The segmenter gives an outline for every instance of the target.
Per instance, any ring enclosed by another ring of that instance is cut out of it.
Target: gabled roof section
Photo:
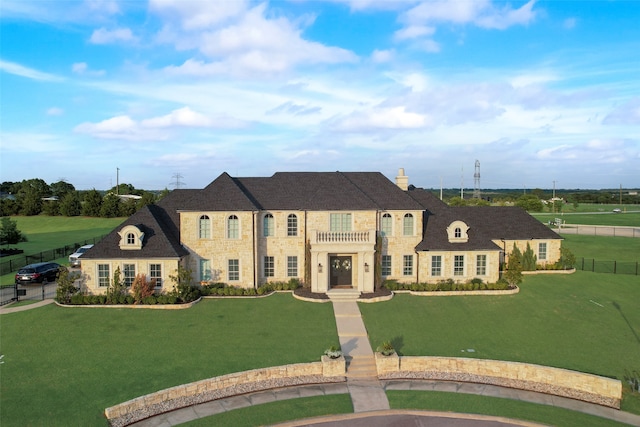
[[[422,188],[410,187],[407,194],[422,206],[422,208],[433,214],[437,212],[442,210],[449,209],[449,206],[430,191]]]
[[[449,207],[445,209],[439,209],[434,213],[426,215],[425,219],[427,224],[422,242],[416,246],[416,250],[422,251],[437,250],[468,250],[503,249],[492,241],[497,240],[561,239],[563,238],[519,207],[497,207],[481,206],[479,207]],[[468,241],[463,243],[451,242],[447,233],[447,227],[455,221],[462,221],[469,226],[468,235]]]
[[[125,259],[152,258],[178,258],[188,255],[188,251],[180,245],[177,229],[178,225],[174,223],[167,211],[161,205],[149,205],[142,208],[115,229],[93,247],[83,254],[84,259],[116,259],[121,258]],[[133,251],[120,249],[120,238],[119,231],[128,225],[136,225],[144,234],[144,239],[140,250]]]
[[[224,172],[206,187],[202,190],[199,190],[190,197],[183,200],[180,206],[176,206],[177,210],[190,211],[251,211],[260,209],[255,200],[239,182]]]
[[[343,172],[279,172],[268,178],[234,178],[237,183],[252,199],[257,207],[266,210],[384,210],[388,209],[409,210],[421,210],[420,206],[403,191],[381,174],[377,172],[361,172],[357,173]]]

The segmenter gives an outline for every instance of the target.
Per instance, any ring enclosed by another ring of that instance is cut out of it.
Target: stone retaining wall
[[[379,379],[422,379],[470,382],[495,385],[562,396],[619,409],[622,396],[622,383],[618,380],[568,370],[525,363],[463,358],[433,357],[413,357],[383,356],[376,354],[376,360]]]
[[[308,384],[331,383],[347,381],[344,375],[344,363],[342,374],[333,367],[329,372],[322,362],[314,362],[279,366],[234,373],[174,387],[136,398],[105,409],[105,415],[111,426],[116,427],[126,426],[138,421],[163,413],[177,409],[222,398],[259,391],[288,386]]]

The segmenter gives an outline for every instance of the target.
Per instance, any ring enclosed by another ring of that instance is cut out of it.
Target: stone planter
[[[381,375],[387,373],[395,372],[399,371],[399,367],[400,359],[396,352],[392,354],[387,356],[379,352],[375,353],[376,366],[378,375]]]
[[[345,376],[346,372],[346,361],[343,355],[337,358],[331,358],[323,354],[321,358],[323,376],[326,377]]]

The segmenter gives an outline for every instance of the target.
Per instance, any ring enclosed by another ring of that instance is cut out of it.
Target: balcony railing
[[[375,243],[375,231],[371,230],[367,231],[349,231],[341,232],[319,231],[315,231],[315,243]]]

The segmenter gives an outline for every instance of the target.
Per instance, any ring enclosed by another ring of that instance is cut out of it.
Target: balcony
[[[359,231],[332,232],[330,231],[320,231],[314,230],[311,234],[311,244],[366,244],[375,245],[376,235],[375,230]]]

